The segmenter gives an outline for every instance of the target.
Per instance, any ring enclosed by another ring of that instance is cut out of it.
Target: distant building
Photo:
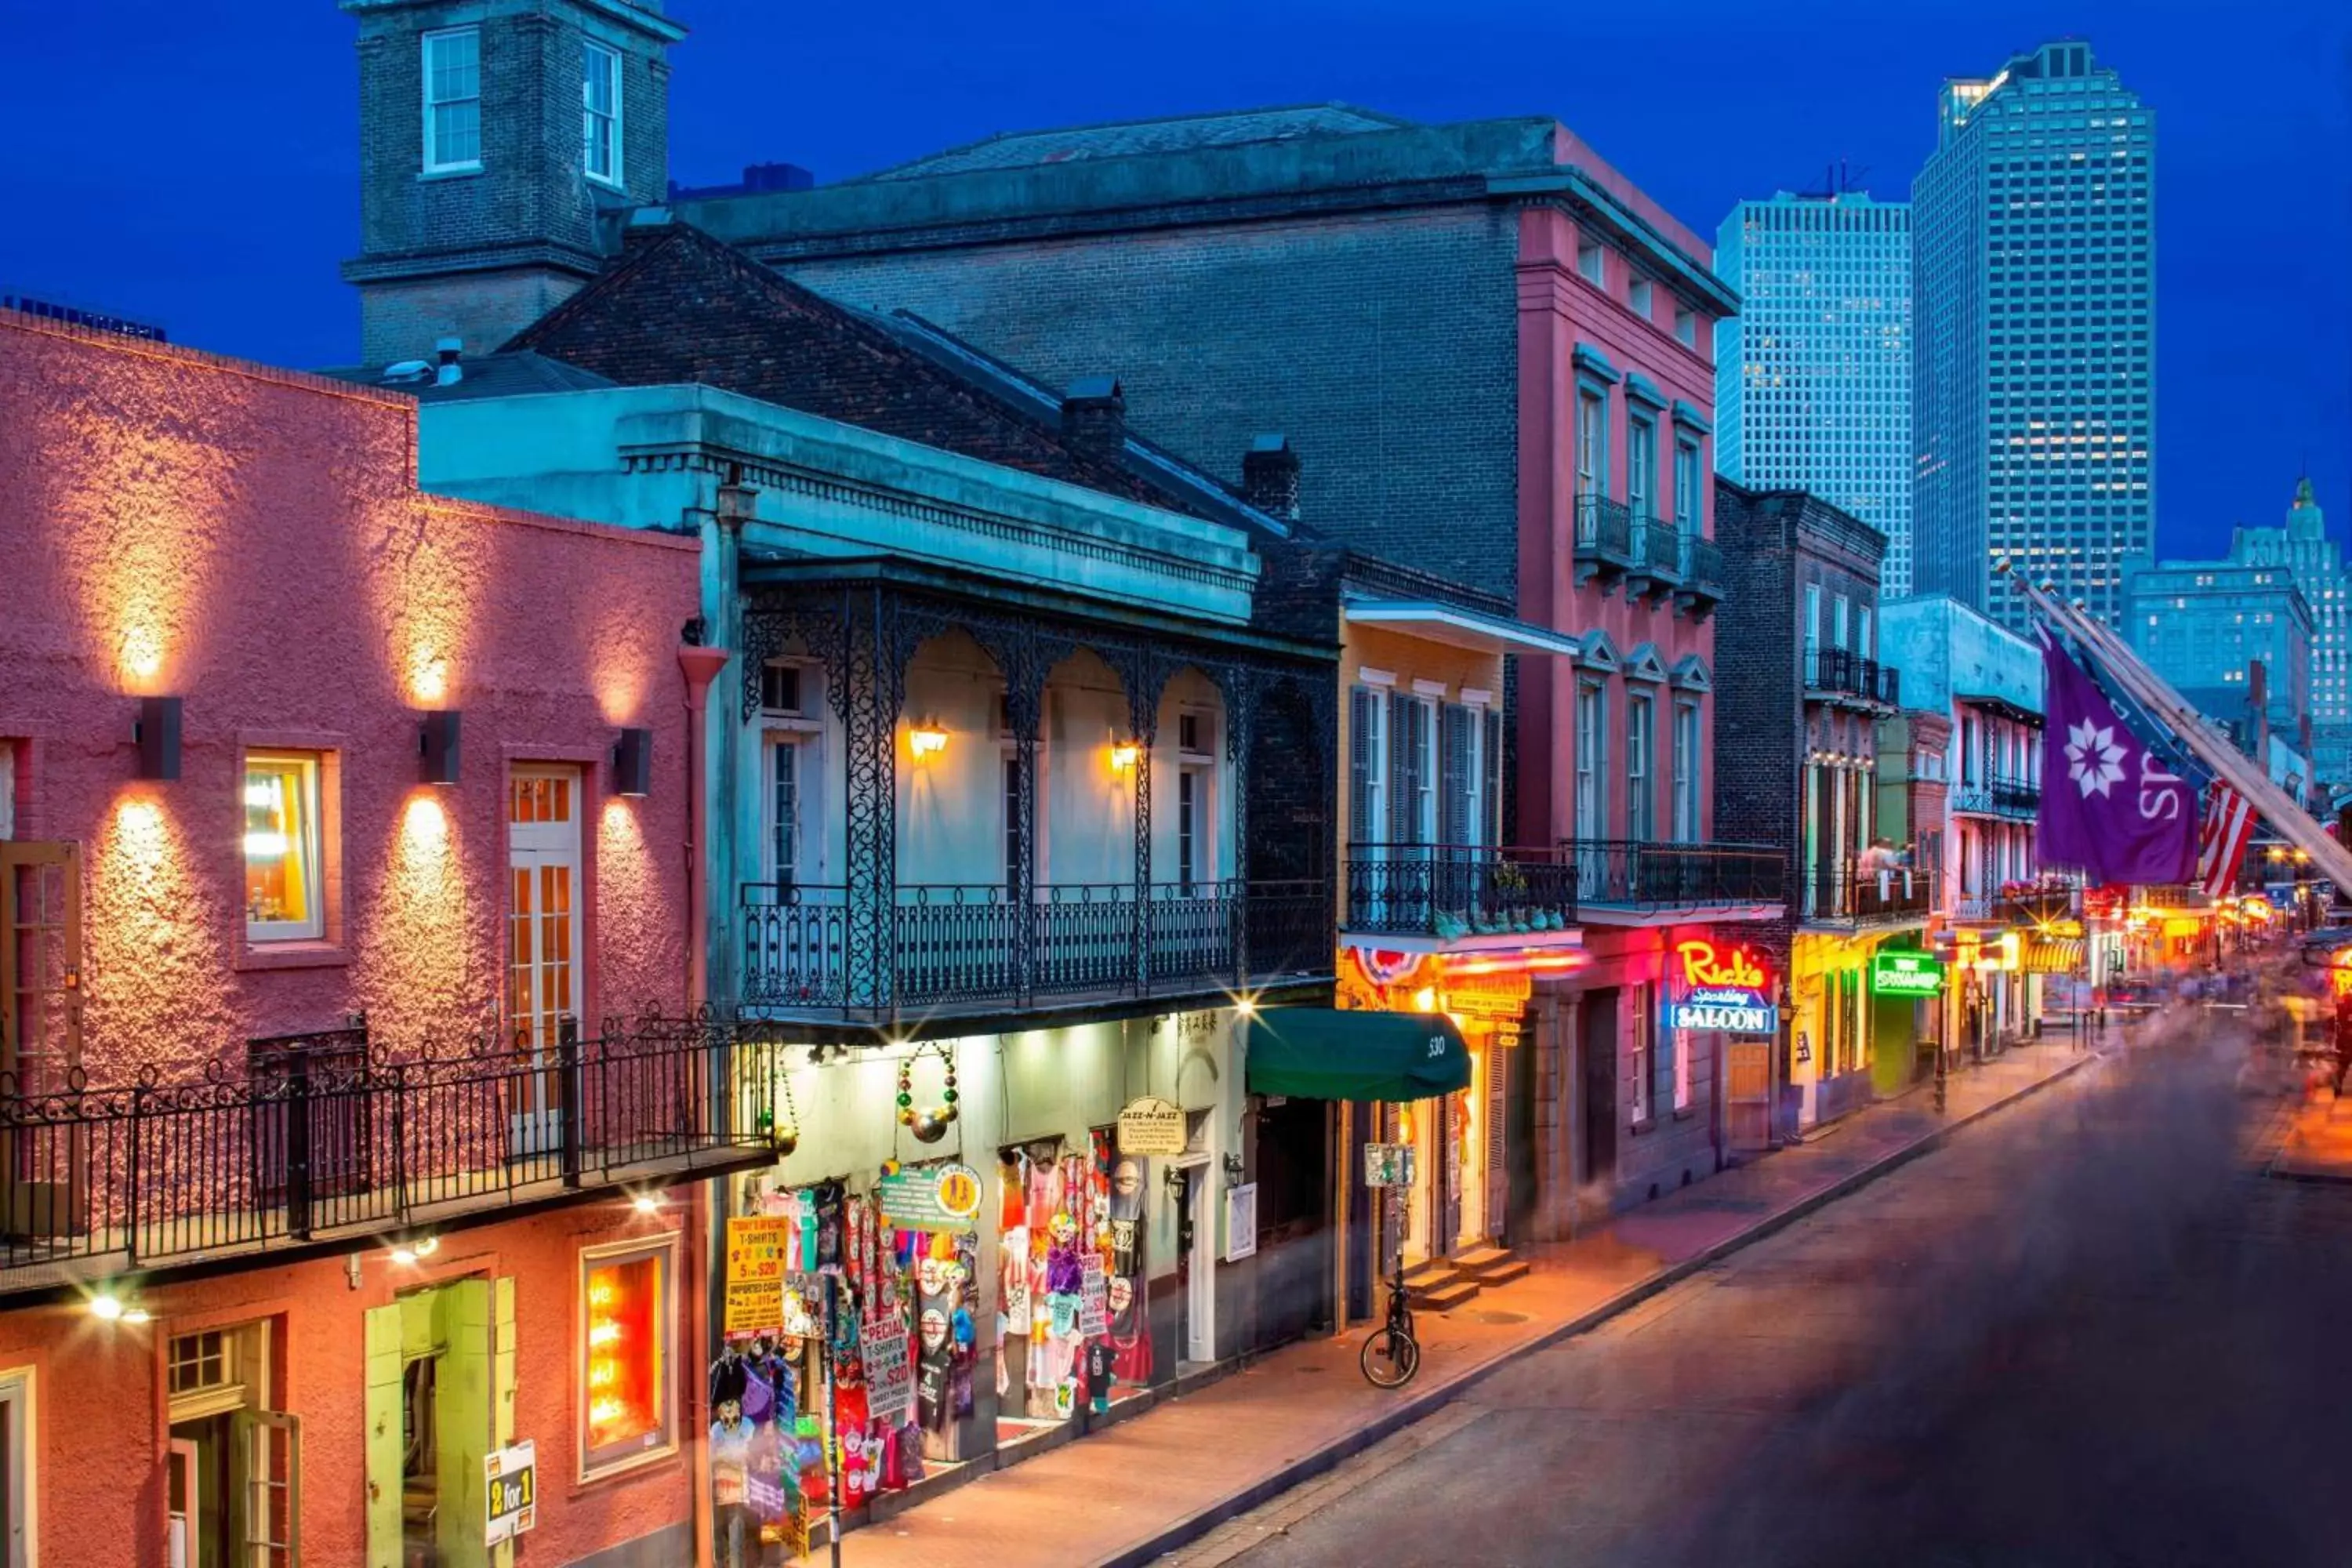
[[[2251,721],[2259,714],[2268,730],[2296,744],[2303,715],[2309,711],[2314,619],[2308,604],[2287,567],[2226,560],[2169,561],[2141,566],[2128,574],[2126,619],[2128,638],[2135,650],[2186,700],[2209,718],[2233,728],[2241,745],[2252,752],[2257,740]]]
[[[2005,581],[1989,581],[1991,557],[2006,557],[2114,625],[2122,608],[2121,562],[2153,551],[2153,115],[2082,42],[2055,42],[2013,58],[1990,79],[1947,81],[1940,97],[1938,147],[1913,184],[1917,336],[1914,374],[1917,465],[1913,522],[1916,591],[1948,594],[2021,632],[2025,605]]]
[[[2300,479],[2282,528],[2240,527],[2234,530],[2230,560],[2252,565],[2286,567],[2308,606],[2312,618],[2308,712],[2312,721],[2311,759],[2320,780],[2334,785],[2352,782],[2352,580],[2347,580],[2339,545],[2326,536],[2324,516],[2307,478]]]
[[[1750,487],[1802,489],[1827,500],[1886,534],[1885,581],[1889,595],[1907,594],[1912,572],[1912,244],[1909,204],[1875,202],[1864,191],[1804,197],[1782,191],[1769,200],[1741,202],[1724,220],[1717,235],[1717,270],[1741,296],[1741,313],[1717,324],[1716,368],[1718,472]]]

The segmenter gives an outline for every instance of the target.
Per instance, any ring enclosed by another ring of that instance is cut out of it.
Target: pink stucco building
[[[697,1120],[693,1057],[648,1026],[600,1029],[606,1014],[678,1016],[689,1001],[688,679],[707,682],[717,657],[679,644],[698,601],[695,542],[439,500],[415,488],[415,406],[406,397],[0,312],[0,931],[7,953],[0,1103],[0,1419],[11,1506],[49,1565],[289,1563],[296,1531],[304,1563],[397,1565],[427,1542],[449,1563],[513,1561],[485,1520],[485,1456],[530,1443],[537,1490],[526,1550],[539,1563],[672,1563],[688,1538],[701,1269],[688,1170],[725,1166],[725,1134]]]

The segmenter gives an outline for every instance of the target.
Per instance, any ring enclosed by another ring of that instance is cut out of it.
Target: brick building
[[[1717,479],[1717,514],[1728,576],[1722,635],[1742,650],[1718,675],[1717,820],[1729,834],[1778,847],[1787,865],[1791,895],[1784,916],[1759,929],[1759,940],[1784,979],[1788,1017],[1772,1067],[1780,1128],[1831,1119],[1869,1101],[1875,1068],[1893,1083],[1909,1079],[1920,1033],[1916,1003],[1873,995],[1867,976],[1872,952],[1899,933],[1922,931],[1933,903],[1933,881],[1879,822],[1879,725],[1901,707],[1898,672],[1877,658],[1877,600],[1884,535],[1807,491],[1757,491]]]

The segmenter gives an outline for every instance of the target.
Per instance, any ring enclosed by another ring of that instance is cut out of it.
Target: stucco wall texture
[[[0,313],[0,726],[19,778],[16,837],[80,841],[83,857],[84,1066],[94,1082],[192,1076],[209,1061],[241,1071],[248,1037],[335,1026],[359,1010],[389,1051],[457,1047],[496,1017],[507,952],[507,775],[518,763],[582,767],[584,1015],[684,1004],[688,744],[677,637],[698,605],[698,546],[669,535],[584,525],[421,495],[414,487],[415,406],[404,397]],[[362,1312],[409,1284],[372,1247],[353,1289],[339,1258],[146,1288],[152,1326],[100,1325],[72,1305],[0,1311],[0,1366],[35,1366],[42,1561],[57,1565],[163,1563],[163,1346],[185,1328],[271,1317],[278,1323],[280,1399],[304,1420],[306,1561],[362,1561]],[[531,1558],[558,1563],[684,1516],[688,1487],[676,1462],[580,1489],[572,1397],[580,1233],[645,1233],[655,1225],[609,1203],[451,1234],[433,1270],[517,1276],[518,1435],[540,1439],[545,1490]],[[258,746],[300,747],[327,756],[329,921],[316,943],[252,944],[244,922],[242,756]],[[139,783],[132,721],[144,694],[184,699],[183,773],[172,782]],[[461,710],[463,776],[453,787],[420,784],[418,708]],[[654,784],[643,799],[611,794],[611,752],[624,725],[654,730]]]

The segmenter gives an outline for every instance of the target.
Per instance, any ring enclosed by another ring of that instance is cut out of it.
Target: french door
[[[578,1019],[582,1005],[581,839],[582,775],[578,768],[517,766],[510,776],[509,796],[509,868],[508,1026],[521,1062],[509,1114],[511,1155],[520,1159],[559,1150],[561,1084],[557,1058],[558,1033],[564,1019]]]

